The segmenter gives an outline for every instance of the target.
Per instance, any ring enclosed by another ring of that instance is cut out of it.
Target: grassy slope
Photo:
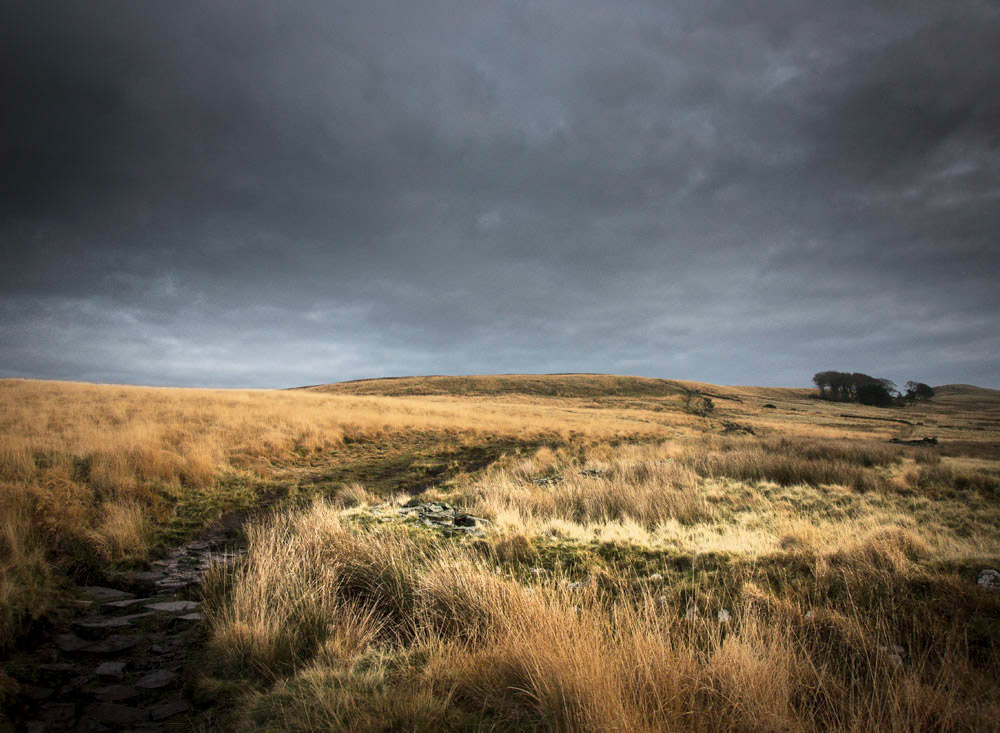
[[[540,566],[549,577],[606,578],[612,591],[624,580],[657,572],[668,580],[663,605],[681,615],[692,598],[701,598],[711,614],[723,603],[734,612],[748,604],[747,584],[760,588],[770,603],[819,603],[860,628],[875,649],[893,630],[870,627],[827,594],[872,584],[908,614],[903,622],[931,675],[938,672],[935,644],[957,656],[959,675],[940,679],[969,688],[998,671],[991,636],[1000,623],[994,608],[968,588],[977,567],[997,559],[1000,392],[958,385],[940,387],[937,400],[910,408],[882,410],[813,400],[811,390],[723,386],[622,376],[585,374],[422,377],[360,381],[279,392],[173,390],[0,380],[4,432],[0,444],[0,551],[0,590],[12,615],[2,620],[9,635],[46,610],[66,573],[85,581],[147,560],[159,544],[209,521],[227,509],[251,506],[264,496],[289,502],[316,494],[334,500],[333,525],[345,523],[336,506],[382,502],[400,490],[446,500],[492,518],[496,531],[475,549],[420,532],[414,551],[429,568],[381,568],[425,589],[461,554],[456,580],[478,588],[506,614],[510,596],[490,597],[495,578],[465,564],[485,555],[504,577],[518,577],[514,591],[539,582],[527,569]],[[296,619],[275,617],[272,631],[252,625],[264,622],[259,609],[281,609],[280,593],[301,594],[278,577],[261,584],[249,622],[231,595],[217,596],[210,661],[240,660],[216,679],[232,678],[237,720],[288,728],[277,704],[316,709],[315,691],[298,675],[309,663],[318,679],[346,674],[345,690],[355,683],[337,655],[315,658],[316,647],[301,648],[292,662],[267,656],[269,642],[288,650],[286,635],[299,633]],[[387,670],[378,698],[394,712],[392,698],[421,700],[448,717],[421,679],[446,686],[455,682],[435,676],[434,663],[480,675],[497,660],[482,650],[440,650],[379,639],[379,646],[355,648],[364,675],[376,675],[383,651],[433,660],[415,679]],[[456,715],[493,705],[492,720],[556,727],[567,710],[545,712],[542,698],[527,710],[506,710],[501,683],[485,677],[468,689]],[[689,705],[710,704],[706,724],[742,719],[732,700],[751,706],[772,693],[730,679],[707,704],[695,691]],[[690,668],[694,683],[713,690],[726,675],[776,675],[768,666],[727,668]],[[336,565],[318,579],[307,592],[352,603],[360,600],[339,585]],[[886,438],[926,435],[942,438],[937,452],[885,447]],[[716,409],[706,418],[684,413],[683,394],[692,388],[713,397]],[[790,638],[747,639],[726,646],[726,654],[768,655],[759,643],[795,646]],[[977,721],[983,707],[935,687],[939,702]],[[765,728],[796,726],[788,706],[750,716]],[[553,608],[530,608],[542,625],[577,607],[573,598],[555,599]],[[593,638],[590,651],[628,664],[632,652]],[[927,637],[914,623],[945,609],[952,615]],[[976,647],[955,647],[947,635],[971,630]],[[508,680],[540,698],[563,693],[534,689],[530,678]],[[263,681],[242,678],[243,662],[265,671]],[[825,663],[797,647],[795,664]],[[622,695],[621,681],[605,680],[609,700]],[[542,650],[558,640],[535,637],[520,641]],[[857,574],[857,587],[820,569]],[[472,599],[460,599],[468,613],[487,612]],[[262,634],[259,640],[232,641],[232,632]],[[435,625],[415,612],[403,625]],[[638,639],[652,631],[631,615]],[[358,706],[372,703],[364,690],[353,690]],[[604,634],[599,621],[579,634]],[[648,714],[631,710],[639,729]],[[536,634],[534,629],[508,629],[504,634]],[[306,550],[286,537],[290,554]],[[564,664],[554,656],[530,664]],[[608,610],[594,599],[594,618]],[[246,688],[264,696],[241,700]],[[878,535],[886,527],[910,534]],[[322,727],[331,721],[322,717],[307,724]],[[332,536],[353,543],[338,527]],[[671,657],[669,665],[695,663]]]
[[[412,398],[419,395],[474,404],[536,404],[562,410],[645,410],[643,418],[682,411],[685,388],[715,397],[716,410],[692,423],[661,425],[661,440],[622,445],[604,438],[569,441],[525,455],[502,457],[484,471],[443,477],[422,494],[425,500],[446,501],[494,521],[484,539],[465,543],[416,525],[397,524],[383,482],[355,489],[341,502],[282,517],[254,535],[246,575],[210,586],[208,610],[213,626],[206,690],[238,690],[233,716],[245,728],[448,729],[663,730],[983,729],[999,719],[996,681],[1000,666],[1000,599],[974,585],[979,568],[1000,563],[1000,454],[995,449],[1000,395],[987,390],[943,390],[939,400],[910,408],[885,410],[817,401],[805,390],[722,386],[595,375],[503,375],[372,380],[311,388],[320,391]],[[939,451],[886,445],[887,437],[941,436]],[[314,598],[307,609],[283,599]],[[340,620],[326,628],[317,619]]]
[[[409,396],[426,395],[479,396],[520,395],[556,397],[603,397],[610,396],[633,397],[666,397],[676,395],[682,391],[677,383],[669,380],[600,374],[565,374],[533,375],[509,374],[496,375],[444,376],[440,375],[358,380],[303,388],[312,391],[357,395]]]

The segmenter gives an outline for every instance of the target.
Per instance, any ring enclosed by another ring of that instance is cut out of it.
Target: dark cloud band
[[[282,386],[398,372],[612,371],[737,383],[804,384],[820,368],[859,370],[901,379],[998,385],[995,287],[1000,229],[1000,9],[987,1],[837,4],[769,2],[747,9],[728,2],[595,2],[423,3],[111,2],[1,3],[0,90],[5,107],[0,155],[0,374],[173,384]]]

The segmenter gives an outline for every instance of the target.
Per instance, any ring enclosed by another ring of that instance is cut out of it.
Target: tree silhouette
[[[928,400],[934,397],[935,393],[932,387],[924,383],[912,381],[908,381],[904,386],[905,391],[906,389],[905,397],[908,401],[913,402],[919,400]]]

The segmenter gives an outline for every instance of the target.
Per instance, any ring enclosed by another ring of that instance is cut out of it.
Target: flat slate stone
[[[97,703],[87,707],[84,712],[84,716],[101,723],[113,726],[123,726],[138,723],[144,720],[146,716],[142,710],[132,707],[114,703]]]
[[[87,671],[64,684],[58,691],[58,695],[64,697],[77,691],[94,681],[97,677]]]
[[[133,582],[144,583],[156,582],[164,577],[163,571],[139,571],[131,574],[130,577]]]
[[[83,651],[96,654],[115,654],[133,648],[138,642],[137,638],[132,636],[116,635],[103,640],[92,643],[83,648]]]
[[[139,691],[134,687],[126,685],[112,685],[100,688],[94,691],[94,695],[103,702],[119,702],[133,698],[139,695]]]
[[[122,662],[117,662],[110,661],[101,663],[95,670],[95,674],[101,677],[106,677],[120,679],[124,674],[126,663]]]
[[[167,590],[178,591],[186,588],[195,583],[195,581],[172,581],[170,582],[158,582],[157,587],[162,590]]]
[[[108,726],[96,720],[83,716],[72,729],[73,733],[106,733],[112,730]]]
[[[62,730],[71,725],[75,715],[75,705],[71,703],[60,703],[44,706],[39,712],[39,717],[35,720],[27,723],[26,728],[29,732],[39,731],[39,733],[55,730]]]
[[[156,616],[155,612],[149,611],[146,611],[138,613],[132,614],[119,617],[119,618],[130,621],[134,621],[139,619],[151,617],[155,617]]]
[[[85,594],[98,601],[116,601],[135,597],[135,594],[111,588],[99,586],[86,586],[79,589]]]
[[[61,677],[66,677],[72,674],[75,674],[81,670],[77,665],[64,662],[53,662],[49,664],[40,664],[35,668],[43,674],[55,675]]]
[[[192,611],[198,607],[200,603],[195,601],[180,600],[176,601],[169,601],[151,604],[147,604],[145,607],[154,611],[159,611],[172,613],[176,613],[188,611]]]
[[[167,670],[157,670],[145,676],[134,685],[138,688],[150,690],[163,688],[173,683],[177,678],[177,673]]]
[[[32,700],[41,701],[51,697],[53,690],[52,688],[37,686],[29,684],[22,684],[20,687],[20,694]]]
[[[154,601],[157,597],[146,597],[142,598],[134,598],[116,601],[108,602],[104,604],[106,607],[117,608],[126,608],[132,605],[145,602]]]
[[[61,651],[70,653],[79,651],[87,647],[92,643],[73,634],[62,634],[57,636],[55,640],[57,648]]]
[[[152,708],[150,715],[151,719],[158,722],[189,711],[191,708],[191,704],[184,700],[175,700],[162,703]]]
[[[89,617],[76,621],[72,626],[90,630],[98,629],[115,628],[129,626],[131,622],[127,619],[122,617]]]

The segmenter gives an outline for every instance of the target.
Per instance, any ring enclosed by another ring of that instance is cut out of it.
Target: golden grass
[[[105,501],[100,508],[95,528],[88,535],[96,550],[108,561],[120,561],[146,558],[152,530],[151,521],[144,506],[136,501]]]
[[[446,376],[442,375],[359,380],[304,388],[310,391],[355,395],[413,396],[417,395],[478,396],[500,396],[514,394],[566,398],[619,396],[666,397],[676,396],[684,391],[680,383],[663,379],[599,374],[505,374],[495,375]]]
[[[0,647],[4,640],[12,639],[30,618],[44,616],[52,607],[54,600],[53,593],[56,581],[47,557],[48,547],[44,537],[34,522],[31,498],[25,490],[12,489],[4,492],[4,502],[0,516]]]
[[[688,415],[658,415],[645,410],[622,410],[612,413],[603,410],[529,402],[512,403],[436,398],[398,400],[384,397],[356,397],[309,391],[208,390],[128,387],[20,380],[0,380],[0,481],[32,481],[48,468],[71,474],[85,469],[89,483],[105,488],[128,489],[155,482],[203,485],[213,480],[220,469],[247,468],[266,470],[274,460],[340,445],[344,439],[375,438],[401,431],[420,430],[516,437],[537,435],[601,437],[662,434],[666,426],[687,427],[697,422]]]
[[[199,689],[225,691],[236,727],[264,730],[982,730],[998,720],[1000,598],[974,585],[979,567],[1000,566],[1000,469],[995,394],[945,389],[940,402],[889,410],[820,402],[804,390],[731,387],[598,375],[509,376],[384,380],[285,392],[159,389],[3,380],[0,388],[0,647],[49,610],[67,573],[94,573],[143,562],[176,512],[209,497],[222,499],[253,482],[314,483],[330,498],[301,511],[283,509],[248,528],[248,558],[228,570],[216,568],[205,591],[210,638]],[[394,476],[411,466],[427,500],[444,500],[491,520],[482,539],[460,540],[402,519]],[[716,407],[706,418],[684,412],[685,389],[711,395]],[[887,438],[942,437],[939,449],[889,445]]]
[[[529,457],[513,457],[498,462],[479,475],[427,493],[428,498],[459,504],[475,515],[487,517],[502,531],[513,536],[552,537],[579,542],[625,542],[652,547],[667,547],[686,553],[726,552],[758,557],[777,551],[794,536],[802,546],[819,549],[885,526],[908,528],[934,547],[936,558],[957,561],[992,555],[1000,545],[1000,510],[992,492],[1000,483],[998,472],[967,471],[956,474],[939,466],[913,463],[904,448],[871,441],[845,441],[833,444],[812,440],[705,437],[639,445],[544,448]],[[946,488],[941,482],[957,475],[962,479]]]
[[[595,440],[618,436],[649,436],[689,429],[695,418],[680,413],[666,415],[636,408],[611,411],[577,405],[422,398],[359,397],[299,391],[169,389],[0,379],[0,515],[16,506],[16,516],[5,520],[20,537],[13,545],[39,547],[50,560],[91,573],[107,562],[140,562],[146,555],[155,527],[171,520],[177,502],[213,492],[221,476],[236,475],[252,480],[268,479],[284,468],[356,440],[376,442],[418,432],[449,436],[456,442],[481,442],[501,438],[526,440],[540,436],[561,442],[575,436]],[[11,599],[11,619],[41,614],[50,605],[38,601],[42,587],[54,594],[56,573],[45,572],[22,593],[9,587],[31,574],[37,555],[8,552],[3,592]],[[0,649],[11,641],[11,632],[0,634]]]
[[[1000,713],[995,695],[996,649],[977,661],[963,646],[962,631],[971,614],[999,612],[999,599],[972,588],[956,597],[945,579],[925,575],[916,564],[928,551],[906,531],[877,532],[814,557],[824,570],[783,597],[754,584],[767,578],[751,568],[735,579],[723,622],[704,602],[697,617],[687,615],[691,602],[669,586],[635,589],[628,579],[614,579],[604,592],[595,584],[576,591],[556,580],[521,583],[506,570],[485,564],[475,545],[442,546],[392,526],[366,532],[346,524],[334,508],[321,503],[302,513],[282,516],[253,529],[246,563],[230,574],[219,572],[208,586],[206,607],[211,631],[208,654],[217,676],[235,675],[249,686],[233,725],[248,730],[453,730],[458,729],[590,731],[725,730],[841,730],[988,729]],[[906,594],[912,582],[932,583],[931,599],[955,605],[955,616],[948,622],[933,619],[937,609],[914,601]]]

